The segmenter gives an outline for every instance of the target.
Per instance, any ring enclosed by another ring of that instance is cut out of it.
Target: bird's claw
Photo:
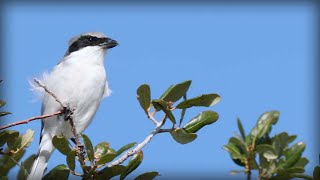
[[[76,146],[76,152],[78,150],[81,156],[85,156],[86,152],[85,151],[84,145],[78,145],[80,146]]]
[[[73,110],[70,110],[72,109],[68,106],[64,107],[63,106],[63,110],[65,117],[65,121],[69,120],[73,114]]]

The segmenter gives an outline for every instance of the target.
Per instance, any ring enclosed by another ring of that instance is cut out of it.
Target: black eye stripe
[[[86,35],[84,36],[82,36],[77,40],[70,45],[68,49],[68,54],[69,54],[78,50],[85,47],[90,46],[97,46],[106,41],[107,38],[99,38],[94,36]]]
[[[85,37],[88,41],[93,42],[97,41],[99,39],[97,37],[87,36],[89,37]]]

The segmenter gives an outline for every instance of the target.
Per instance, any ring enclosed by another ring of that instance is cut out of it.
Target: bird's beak
[[[107,49],[110,49],[118,45],[118,42],[117,41],[110,38],[106,38],[104,39],[106,40],[99,45]]]

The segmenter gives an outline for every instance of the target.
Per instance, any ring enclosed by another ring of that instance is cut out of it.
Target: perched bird
[[[105,56],[108,50],[118,45],[117,41],[113,40],[98,32],[85,33],[75,37],[70,40],[68,49],[63,58],[53,69],[50,73],[45,73],[40,81],[63,102],[62,103],[75,110],[73,114],[73,119],[77,133],[80,133],[86,129],[92,120],[98,108],[103,97],[111,93],[108,85],[104,63]],[[65,121],[63,115],[46,118],[42,120],[41,134],[38,155],[33,164],[28,179],[33,180],[41,179],[43,175],[49,159],[55,148],[52,143],[52,140],[55,135],[63,135],[69,138],[73,138],[73,134],[69,122]],[[41,112],[43,115],[47,114],[51,114],[63,109],[50,94],[44,92],[42,88],[34,86],[33,88],[42,95],[42,108]]]

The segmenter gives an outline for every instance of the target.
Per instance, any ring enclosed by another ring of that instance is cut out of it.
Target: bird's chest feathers
[[[58,66],[54,73],[58,78],[60,82],[56,83],[63,87],[58,88],[64,91],[60,92],[62,97],[64,95],[65,102],[73,106],[77,106],[74,108],[85,107],[89,104],[95,103],[100,101],[103,95],[106,83],[106,73],[103,65],[97,64],[95,59],[91,59],[99,57],[91,57],[91,58],[84,56],[77,56],[70,58],[58,65]]]
[[[65,73],[72,75],[68,78],[71,78],[67,81],[70,82],[70,88],[74,90],[75,96],[80,99],[97,98],[102,97],[106,81],[106,77],[105,70],[102,66],[86,64],[79,63],[79,64],[73,66],[65,70],[70,71]]]

